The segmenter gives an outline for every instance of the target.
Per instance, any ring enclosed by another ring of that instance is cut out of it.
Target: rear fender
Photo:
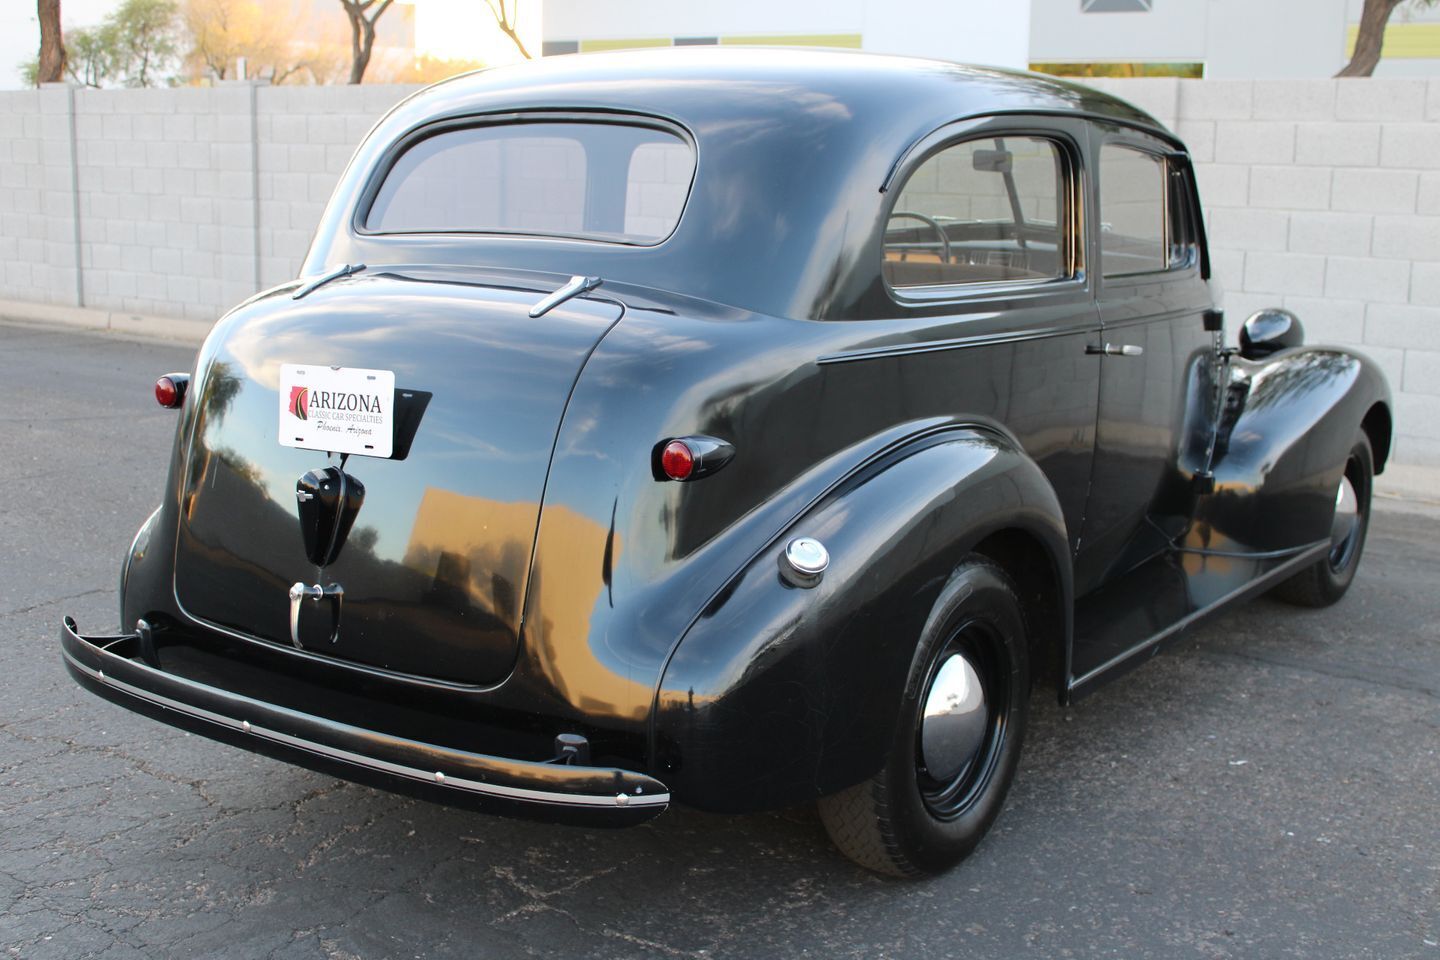
[[[1390,395],[1382,372],[1366,357],[1335,347],[1298,347],[1255,362],[1234,359],[1216,445],[1215,494],[1199,503],[1196,529],[1209,538],[1206,545],[1257,551],[1285,550],[1328,538],[1337,486],[1354,439],[1377,407],[1384,412],[1384,449],[1388,449]]]
[[[781,807],[830,793],[872,776],[883,764],[918,638],[940,592],[960,560],[989,534],[1018,529],[1040,542],[1053,560],[1061,590],[1067,648],[1071,582],[1066,532],[1058,499],[1040,471],[1010,438],[983,428],[965,427],[922,438],[853,473],[800,518],[774,535],[704,609],[671,653],[658,690],[654,718],[656,770],[672,781],[682,802],[707,809],[734,812]],[[831,563],[818,586],[793,587],[779,575],[785,544],[795,536],[815,537],[827,546]]]

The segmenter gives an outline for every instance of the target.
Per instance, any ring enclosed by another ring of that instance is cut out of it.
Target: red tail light
[[[688,481],[702,478],[724,467],[735,456],[735,447],[728,442],[714,437],[698,435],[662,440],[652,451],[652,467],[656,480]]]
[[[669,442],[664,448],[660,457],[662,471],[669,479],[678,481],[687,479],[693,474],[696,458],[695,451],[683,440],[677,439]]]
[[[154,389],[156,401],[163,407],[170,409],[182,407],[189,380],[189,375],[180,373],[173,373],[162,376],[156,381]]]

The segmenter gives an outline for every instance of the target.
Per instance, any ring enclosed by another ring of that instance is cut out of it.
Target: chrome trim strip
[[[564,806],[607,807],[645,807],[668,806],[670,793],[646,795],[595,795],[562,793],[487,783],[406,766],[305,740],[284,733],[237,720],[140,688],[90,667],[77,659],[67,650],[61,651],[70,664],[98,682],[150,703],[236,731],[261,737],[277,743],[370,769],[471,793]]]
[[[1176,552],[1193,555],[1253,560],[1285,559],[1308,550],[1313,550],[1324,541],[1317,541],[1299,546],[1266,551],[1250,552],[1235,550],[1225,550],[1178,546],[1174,548]]]
[[[938,340],[901,343],[842,351],[818,356],[815,363],[823,365],[887,358],[906,355],[953,350],[998,344],[1048,339],[1069,336],[1091,335],[1103,331],[1099,323],[1045,328],[1039,330],[1011,332]]]

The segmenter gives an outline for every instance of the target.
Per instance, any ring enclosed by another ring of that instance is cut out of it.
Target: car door
[[[904,365],[889,372],[898,382],[857,391],[858,395],[905,397],[907,418],[932,413],[987,418],[1011,432],[1051,482],[1064,514],[1072,549],[1078,540],[1090,475],[1100,368],[1085,347],[1099,336],[1084,239],[1084,121],[1057,117],[997,117],[954,124],[917,148],[914,161],[900,172],[884,232],[882,271],[893,307],[898,307],[909,344]],[[869,372],[878,377],[887,372],[877,365]]]
[[[1215,395],[1215,340],[1204,324],[1210,301],[1201,266],[1199,223],[1187,159],[1161,140],[1124,127],[1097,123],[1090,128],[1095,216],[1090,236],[1102,337],[1089,347],[1100,366],[1101,385],[1090,489],[1076,562],[1077,597],[1135,568],[1168,548],[1184,531],[1192,512]]]

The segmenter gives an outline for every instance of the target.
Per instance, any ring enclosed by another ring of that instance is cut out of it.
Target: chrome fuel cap
[[[816,585],[829,565],[830,559],[828,551],[820,541],[809,537],[798,537],[788,541],[781,559],[781,568],[786,580],[796,586],[808,587]]]

